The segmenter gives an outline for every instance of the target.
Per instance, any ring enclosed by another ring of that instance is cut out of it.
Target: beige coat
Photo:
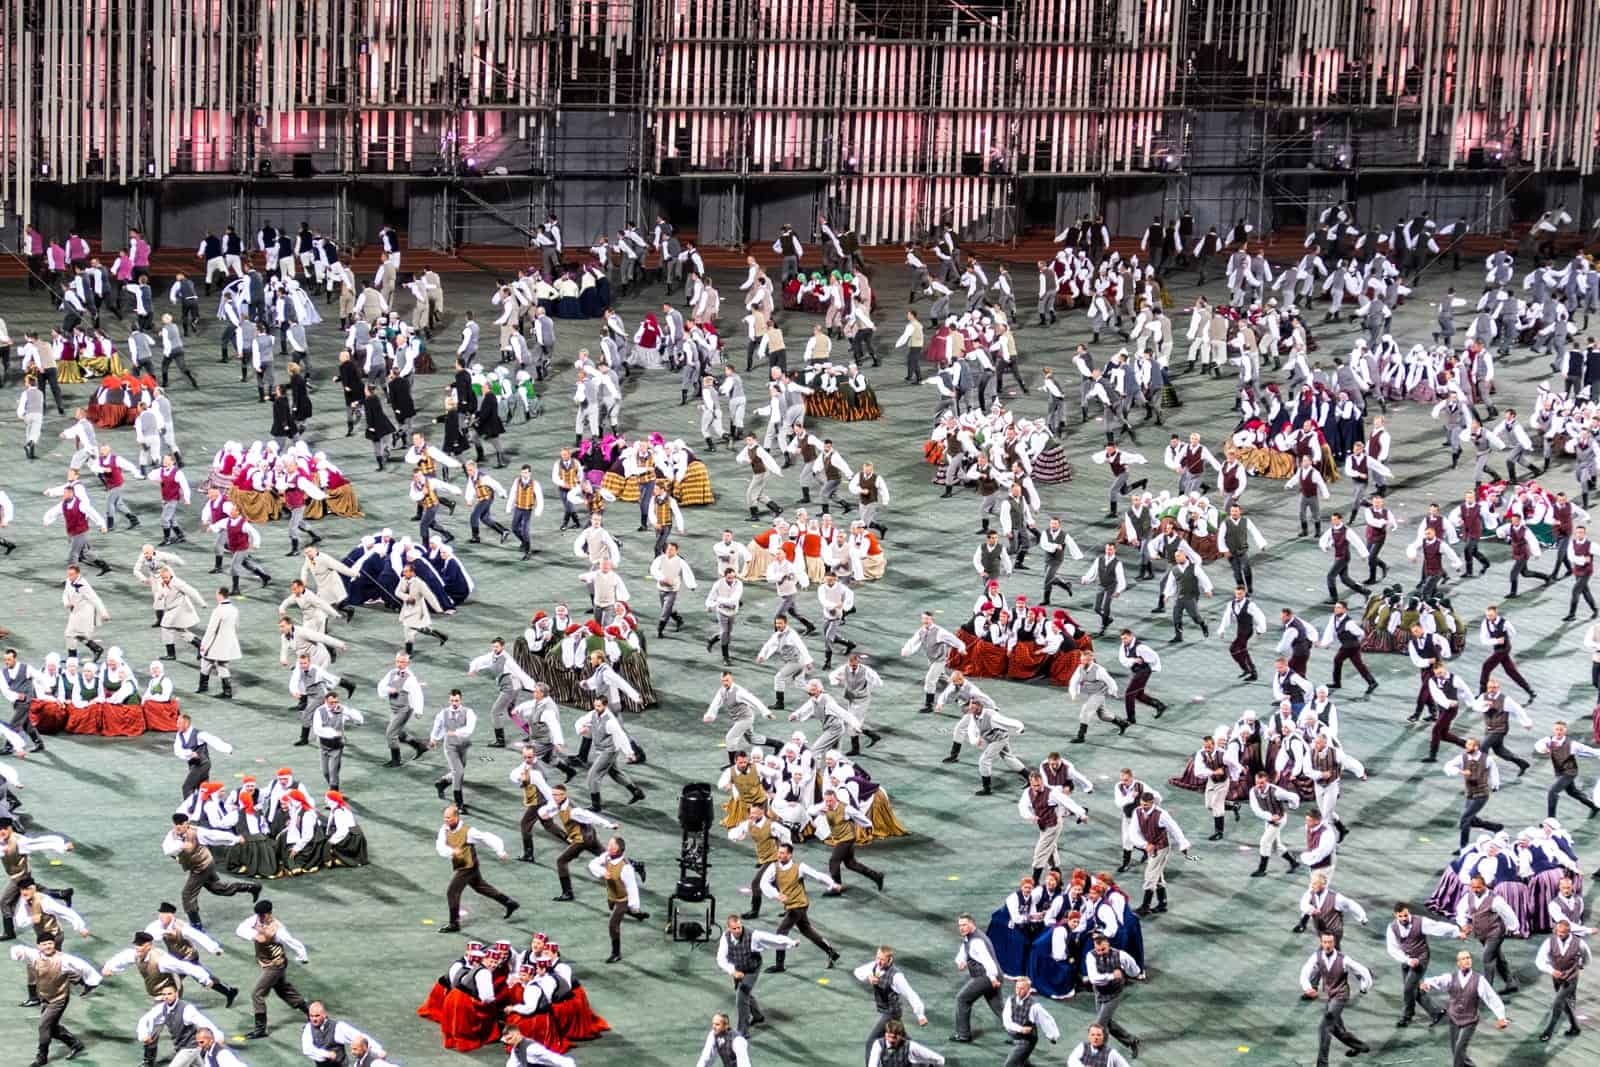
[[[309,587],[314,588],[319,596],[330,604],[338,605],[346,598],[347,592],[343,577],[357,578],[358,571],[346,565],[340,560],[320,550],[315,559],[306,558],[301,566],[300,577]]]
[[[80,577],[78,583],[66,582],[63,587],[62,602],[67,611],[65,637],[69,642],[92,639],[101,623],[109,621],[110,616],[101,600],[85,579]]]
[[[238,608],[230,601],[224,601],[213,608],[199,651],[202,658],[218,662],[229,662],[241,658],[242,654],[237,636]]]
[[[431,624],[431,611],[442,610],[428,585],[419,578],[401,578],[394,593],[401,603],[399,619],[409,638],[414,632],[429,628]]]
[[[170,584],[162,582],[158,577],[151,582],[152,606],[161,617],[162,629],[176,631],[188,630],[199,625],[198,611],[202,608],[203,602],[199,594],[191,585],[174,575]]]

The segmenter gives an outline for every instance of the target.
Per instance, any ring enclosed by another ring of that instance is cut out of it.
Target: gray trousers
[[[834,750],[848,733],[845,722],[835,717],[830,717],[824,720],[823,727],[814,744],[813,751],[824,753]]]
[[[1476,1021],[1461,1027],[1452,1020],[1449,1024],[1449,1039],[1452,1058],[1451,1063],[1452,1067],[1465,1067],[1469,1063],[1468,1048],[1478,1025]],[[1488,980],[1486,975],[1480,975],[1480,981]]]
[[[751,713],[746,711],[737,713],[731,717],[729,727],[725,736],[725,748],[727,752],[748,751],[754,747],[766,743],[766,739],[757,732],[755,725],[755,716]]]
[[[338,790],[344,749],[342,741],[336,746],[330,746],[326,740],[320,743],[321,772],[330,789]]]
[[[598,794],[603,781],[607,776],[630,791],[636,790],[637,786],[622,769],[619,763],[617,750],[609,748],[603,750],[596,748],[591,753],[591,762],[585,778],[587,790],[592,794]]]
[[[448,779],[452,790],[458,793],[464,789],[466,756],[471,742],[452,739],[446,739],[443,746],[448,772],[437,781]]]
[[[1113,1038],[1126,1046],[1131,1044],[1135,1039],[1132,1034],[1115,1022],[1114,1015],[1120,1003],[1122,990],[1109,994],[1103,994],[1097,990],[1095,995],[1096,1013],[1094,1023],[1103,1027],[1108,1037]]]
[[[1014,754],[1011,749],[1011,740],[1009,736],[987,742],[979,758],[978,767],[981,777],[991,777],[994,763],[998,758],[1009,770],[1020,772],[1025,771],[1025,766]]]
[[[774,675],[774,689],[775,693],[781,694],[792,685],[803,681],[805,677],[805,668],[803,663],[797,660],[784,663]]]
[[[1002,999],[1000,991],[992,985],[987,977],[969,977],[957,993],[955,1019],[955,1033],[962,1037],[971,1037],[971,1014],[974,1003],[983,999],[998,1021],[1001,1017]]]
[[[1318,1031],[1318,1051],[1317,1064],[1321,1067],[1327,1067],[1330,1048],[1332,1039],[1336,1038],[1349,1049],[1356,1049],[1362,1047],[1362,1043],[1344,1026],[1342,1014],[1347,1002],[1341,998],[1327,1001]]]
[[[519,694],[516,689],[500,690],[490,712],[492,729],[498,733],[504,729],[509,711],[518,703],[517,698]]]
[[[1555,995],[1542,1033],[1552,1033],[1564,1015],[1571,1029],[1578,1029],[1578,1024],[1575,1009],[1575,1002],[1578,982],[1576,976],[1565,981],[1555,983]]]
[[[412,711],[408,707],[404,709],[392,709],[385,730],[385,740],[389,747],[395,748],[407,738],[405,727],[413,716]]]
[[[1299,522],[1303,526],[1310,524],[1320,525],[1321,521],[1320,504],[1320,497],[1316,494],[1309,496],[1301,495],[1298,513]]]

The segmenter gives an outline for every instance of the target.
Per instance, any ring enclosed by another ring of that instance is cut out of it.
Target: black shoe
[[[552,898],[551,897],[552,902],[573,902],[575,899],[574,895],[568,892],[564,892]]]
[[[604,962],[608,964],[616,963],[621,961],[622,957],[620,953],[614,952],[607,957]]]
[[[439,928],[438,932],[442,934],[460,932],[461,928],[458,922],[451,922]]]
[[[520,907],[520,903],[514,900],[510,900],[505,906],[505,910],[504,919],[509,919]]]
[[[41,1006],[41,1000],[35,995],[33,995],[18,1004],[19,1007],[26,1007]]]

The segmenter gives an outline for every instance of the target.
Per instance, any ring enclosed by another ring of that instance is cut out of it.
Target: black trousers
[[[1564,981],[1554,981],[1554,998],[1542,1033],[1548,1034],[1552,1032],[1564,1016],[1572,1029],[1579,1028],[1574,1006],[1578,982],[1576,975]]]
[[[1347,557],[1336,560],[1326,577],[1330,600],[1337,599],[1338,593],[1336,585],[1336,580],[1342,583],[1346,588],[1359,592],[1364,591],[1362,586],[1350,577],[1348,571],[1350,561]]]
[[[775,931],[779,935],[786,935],[792,930],[798,930],[800,934],[831,957],[836,954],[831,944],[817,932],[810,922],[808,916],[809,906],[786,910]],[[786,954],[783,949],[777,952],[778,963],[782,966]]]
[[[1549,576],[1532,570],[1528,566],[1528,559],[1514,559],[1509,576],[1509,595],[1517,595],[1519,577],[1524,576],[1542,580],[1547,580]]]
[[[199,789],[200,785],[210,778],[211,768],[209,760],[190,760],[187,765],[188,769],[181,787],[181,798],[186,799]]]
[[[832,845],[828,865],[830,877],[837,883],[842,884],[842,866],[875,882],[881,876],[877,871],[861,863],[855,856],[856,842],[852,839]]]
[[[557,859],[556,864],[559,882],[563,893],[571,894],[572,886],[569,868],[570,862],[586,852],[599,856],[601,850],[596,840],[586,835],[584,840],[574,844],[569,844]]]
[[[1148,668],[1141,665],[1133,667],[1132,674],[1124,693],[1125,709],[1128,719],[1133,720],[1136,714],[1135,702],[1143,703],[1153,707],[1159,707],[1158,702],[1146,695],[1145,691],[1151,672]]]
[[[1488,796],[1467,798],[1459,822],[1459,847],[1465,848],[1472,829],[1479,828],[1497,832],[1503,828],[1501,824],[1481,818],[1480,814],[1489,801]]]
[[[449,920],[452,924],[459,922],[460,901],[464,891],[468,888],[504,906],[509,906],[512,900],[487,882],[483,877],[479,865],[454,871],[447,888],[447,901]]]
[[[1235,585],[1242,585],[1246,587],[1247,592],[1253,594],[1253,571],[1252,562],[1248,551],[1230,553],[1229,561]]]
[[[1592,614],[1597,611],[1596,602],[1589,588],[1591,575],[1575,575],[1569,603],[1568,614],[1575,615],[1580,598],[1589,608]]]
[[[1480,980],[1489,981],[1491,977],[1497,975],[1503,985],[1511,985],[1512,975],[1502,952],[1504,936],[1499,934],[1481,939],[1483,946]]]
[[[1452,1020],[1449,1024],[1449,1036],[1451,1053],[1452,1057],[1451,1062],[1452,1067],[1465,1067],[1469,1063],[1468,1048],[1478,1025],[1476,1021],[1461,1027]]]
[[[754,874],[750,884],[751,903],[750,913],[752,917],[759,914],[762,905],[763,897],[761,890],[761,882],[767,869],[771,865],[771,861],[764,863],[758,863],[755,868]]]

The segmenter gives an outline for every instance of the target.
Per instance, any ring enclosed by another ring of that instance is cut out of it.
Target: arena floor
[[[873,705],[886,739],[860,761],[888,789],[911,836],[864,849],[863,860],[889,873],[882,896],[857,884],[845,898],[816,901],[811,917],[845,955],[834,971],[804,944],[785,975],[764,976],[758,989],[772,1022],[754,1036],[754,1064],[857,1064],[874,1010],[848,970],[889,942],[929,1007],[930,1026],[914,1035],[964,1067],[1000,1064],[1008,1049],[998,1025],[980,1013],[977,1044],[951,1044],[957,912],[986,916],[1027,870],[1034,832],[1016,816],[1011,778],[998,796],[975,800],[974,753],[946,767],[951,719],[918,717],[920,672],[896,656],[925,606],[954,630],[973,605],[974,497],[941,500],[921,455],[934,392],[901,384],[901,360],[870,373],[886,413],[881,422],[823,426],[853,466],[871,457],[892,486],[887,579],[860,589],[851,628],[888,683]],[[1248,816],[1213,845],[1199,795],[1164,788],[1206,732],[1248,708],[1270,712],[1268,684],[1239,685],[1222,643],[1194,641],[1175,649],[1148,582],[1129,591],[1119,616],[1154,641],[1166,664],[1151,689],[1174,708],[1120,737],[1100,727],[1087,745],[1067,746],[1077,715],[1064,690],[1040,684],[980,683],[1029,728],[1016,747],[1030,763],[1058,748],[1096,781],[1089,824],[1064,834],[1070,864],[1108,870],[1119,862],[1115,812],[1104,795],[1122,765],[1163,786],[1200,862],[1173,865],[1172,911],[1144,925],[1153,978],[1128,996],[1118,1020],[1146,1040],[1141,1064],[1312,1064],[1320,1006],[1299,999],[1296,977],[1313,939],[1292,933],[1302,877],[1250,878],[1258,829]],[[651,755],[637,775],[650,800],[620,814],[632,853],[649,862],[648,923],[624,929],[625,962],[607,967],[602,889],[580,881],[578,904],[556,905],[551,843],[541,837],[539,865],[488,863],[490,879],[524,903],[514,923],[469,895],[466,935],[524,943],[533,929],[555,936],[613,1032],[573,1053],[579,1063],[692,1064],[713,1012],[733,1005],[712,946],[675,945],[661,932],[679,844],[675,801],[683,783],[716,778],[723,730],[699,722],[719,668],[693,625],[649,646],[662,706],[627,722]],[[464,1062],[414,1010],[464,939],[439,935],[448,865],[433,853],[439,756],[386,771],[379,725],[355,730],[343,782],[370,839],[373,866],[275,882],[267,891],[285,925],[308,946],[312,964],[289,971],[300,990],[379,1038],[406,1067]],[[1407,724],[1416,674],[1399,656],[1371,657],[1384,688],[1369,700],[1346,688],[1341,736],[1372,777],[1347,789],[1342,811],[1353,832],[1340,857],[1337,888],[1365,904],[1373,925],[1353,931],[1345,950],[1375,971],[1378,986],[1345,1015],[1378,1064],[1448,1063],[1443,1029],[1398,1029],[1400,975],[1384,955],[1382,929],[1395,899],[1424,902],[1454,846],[1461,787],[1419,760],[1427,737]],[[163,735],[128,740],[59,738],[20,766],[33,825],[77,840],[75,854],[35,860],[41,877],[73,887],[94,936],[69,947],[100,965],[180,889],[182,875],[158,848],[183,775]],[[238,749],[214,764],[224,782],[288,765],[320,787],[313,750],[300,748],[276,652],[275,607],[291,573],[283,524],[268,528],[260,559],[278,579],[266,593],[248,582],[241,609],[246,658],[233,703],[195,695],[192,657],[174,671],[184,707]],[[493,686],[464,676],[467,659],[559,598],[583,599],[574,561],[553,509],[537,522],[544,552],[522,565],[513,546],[464,546],[479,595],[442,625],[449,647],[418,646],[433,708],[457,684],[486,717]],[[2,486],[16,503],[16,552],[0,565],[11,642],[34,664],[61,644],[62,533],[37,526],[70,452],[51,416],[38,462],[25,461],[8,399]],[[384,526],[412,529],[403,468],[376,475],[366,441],[345,436],[332,370],[340,340],[327,323],[312,330],[321,383],[311,438],[356,481],[366,519],[318,524],[334,550]],[[1531,589],[1512,605],[1522,664],[1541,694],[1532,712],[1539,727],[1593,707],[1580,624],[1562,624],[1567,589]],[[217,324],[190,350],[205,391],[174,387],[179,439],[195,480],[222,440],[267,437],[270,410],[215,357]],[[1246,498],[1270,548],[1256,570],[1263,610],[1291,604],[1322,623],[1325,559],[1297,533],[1290,499],[1263,481]],[[1481,1030],[1472,1051],[1477,1064],[1582,1063],[1600,1056],[1600,1036],[1537,1042],[1550,991],[1532,966],[1537,941],[1508,948],[1524,989],[1509,1000],[1510,1031]],[[154,487],[129,494],[147,524],[96,540],[117,571],[95,583],[113,616],[101,639],[121,646],[140,672],[161,652],[144,592],[127,570],[158,527]],[[1425,406],[1391,406],[1398,482],[1390,498],[1404,517],[1458,500],[1471,469],[1449,471]],[[147,1003],[133,974],[72,1007],[67,1022],[91,1043],[85,1065],[137,1063],[132,1027]],[[1076,471],[1070,483],[1043,488],[1047,505],[1088,552],[1106,537],[1104,470],[1086,461],[1103,438],[1075,418],[1067,440]],[[709,543],[725,525],[748,537],[739,469],[723,449],[707,457],[719,503],[687,514],[686,557],[708,576]],[[485,721],[470,773],[471,822],[515,840],[520,803],[505,777],[515,753],[488,749]],[[362,686],[353,704],[382,721],[371,687],[401,640],[394,616],[363,610],[337,668]],[[676,373],[630,383],[623,414],[630,430],[697,439],[695,408],[678,406]],[[1201,431],[1215,452],[1234,423],[1232,381],[1179,377],[1173,428]],[[508,432],[511,457],[543,473],[570,432],[568,364],[549,391],[546,416]],[[1078,312],[1046,331],[1023,324],[1018,343],[1030,384],[1051,363],[1070,377],[1070,348],[1089,335]],[[229,949],[215,969],[247,991],[256,967],[233,931],[248,903],[206,897],[203,911]],[[1515,830],[1543,817],[1547,760],[1499,793],[1486,812]],[[1468,274],[1430,276],[1395,318],[1401,344],[1426,339],[1444,286],[1476,290]],[[451,352],[463,309],[474,309],[489,335],[491,278],[457,274],[444,280],[450,316],[435,352]],[[272,1038],[236,1046],[251,1067],[300,1063],[298,1017],[274,1002]],[[751,852],[717,838],[711,880],[724,910],[745,908]],[[1491,575],[1452,584],[1456,608],[1471,621],[1505,592],[1505,549],[1490,545]],[[1502,403],[1528,409],[1547,360],[1522,352],[1498,366]],[[626,520],[617,528],[640,616],[654,629],[647,578],[649,541]],[[6,282],[0,306],[14,338],[57,317],[37,295]],[[0,1063],[24,1064],[34,1042],[33,1010],[0,1012]],[[906,302],[900,268],[880,272],[879,347],[893,344]],[[1034,1062],[1061,1063],[1093,1014],[1082,999],[1050,1005],[1064,1039]],[[735,652],[748,665],[763,637],[771,594],[752,589]],[[247,999],[228,1010],[204,990],[194,1001],[233,1036],[250,1028]],[[1151,426],[1138,436],[1156,490],[1177,482],[1159,463],[1166,432]],[[594,323],[558,323],[561,357],[599,341]],[[197,537],[186,549],[187,578],[208,597],[210,554]],[[418,379],[418,406],[440,411],[446,376]],[[1315,329],[1325,360],[1348,346],[1344,326]],[[1008,581],[1006,592],[1039,595],[1037,567]],[[785,329],[797,358],[810,322],[795,315]],[[629,328],[660,294],[621,302]],[[770,693],[769,675],[751,664],[738,680]],[[1037,416],[1045,407],[1037,387],[1015,406]],[[1190,273],[1173,288],[1178,309],[1195,294]],[[131,429],[101,436],[132,456]],[[1331,656],[1313,656],[1313,682],[1326,682]],[[1576,827],[1592,865],[1595,822]],[[9,989],[22,994],[22,966],[7,961]],[[1474,643],[1463,660],[1473,681],[1483,653]],[[1570,489],[1571,469],[1558,463],[1549,480]],[[799,495],[792,471],[780,498],[791,506]],[[826,853],[814,845],[800,857],[821,866]],[[1020,289],[1032,288],[1032,270],[1016,266]],[[1082,595],[1067,606],[1089,621]],[[449,525],[466,540],[465,513]],[[1339,484],[1328,511],[1349,499]]]

